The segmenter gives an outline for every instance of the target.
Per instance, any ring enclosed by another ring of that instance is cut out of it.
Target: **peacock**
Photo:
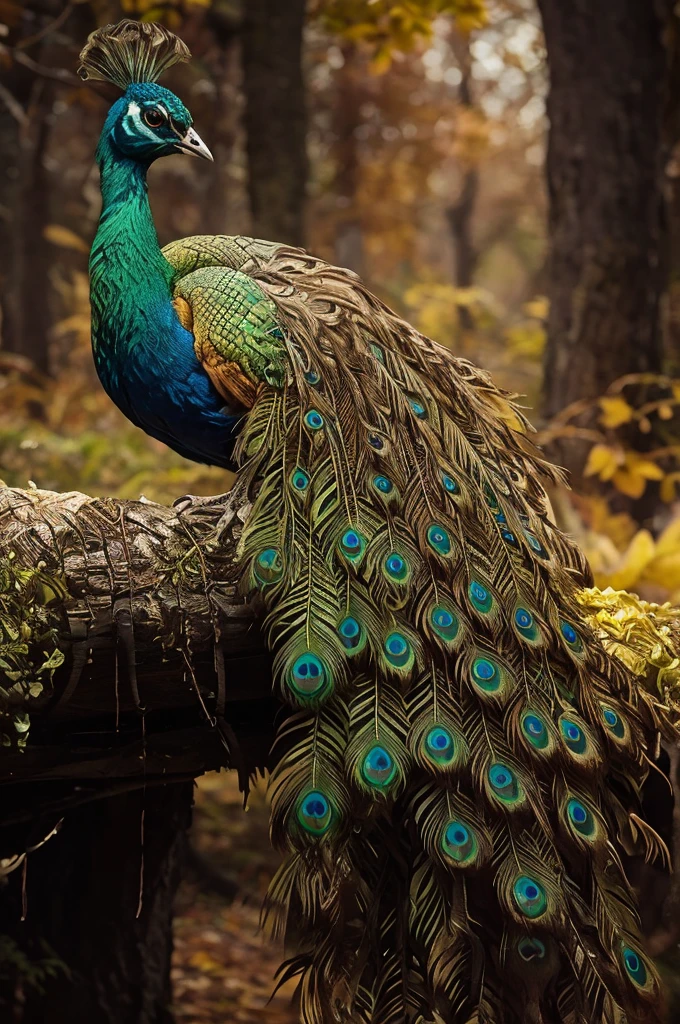
[[[282,243],[222,235],[189,237],[159,248],[147,196],[146,171],[156,158],[180,152],[212,160],[182,101],[156,82],[166,68],[191,56],[182,41],[161,25],[126,20],[94,31],[81,54],[81,77],[112,82],[124,92],[108,112],[97,150],[103,206],[90,260],[93,354],[102,386],[130,420],[189,459],[237,470],[236,491],[251,508],[236,552],[242,592],[259,610],[283,713],[270,778],[272,840],[286,854],[263,907],[263,921],[293,949],[281,977],[299,976],[303,1024],[520,1024],[654,1022],[662,1015],[658,974],[642,947],[636,901],[621,859],[638,845],[649,856],[668,852],[642,816],[640,794],[662,735],[675,736],[675,715],[631,668],[630,630],[613,643],[589,603],[591,573],[580,550],[553,522],[546,488],[561,478],[531,443],[528,421],[486,373],[420,334],[367,290],[355,275]]]

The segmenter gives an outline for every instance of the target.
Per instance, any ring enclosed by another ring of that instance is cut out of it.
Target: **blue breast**
[[[214,387],[195,355],[192,335],[181,326],[171,305],[169,301],[163,310],[148,311],[144,332],[138,337],[127,336],[121,345],[121,324],[101,324],[96,333],[95,362],[102,385],[115,403],[130,420],[151,436],[163,442],[184,457],[202,463],[234,470],[233,451],[244,411],[230,408]]]

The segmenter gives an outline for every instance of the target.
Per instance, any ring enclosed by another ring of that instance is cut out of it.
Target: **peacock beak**
[[[209,160],[213,163],[213,156],[208,148],[193,128],[189,128],[185,135],[176,143],[176,147],[182,152]]]

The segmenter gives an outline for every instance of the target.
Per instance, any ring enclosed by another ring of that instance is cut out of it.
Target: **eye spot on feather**
[[[624,739],[626,732],[626,725],[623,719],[611,707],[601,704],[602,717],[605,725],[609,732],[617,739]]]
[[[540,750],[545,750],[549,743],[549,735],[545,724],[541,717],[533,712],[525,712],[521,721],[521,726],[523,734],[533,748]]]
[[[565,744],[569,750],[576,754],[581,755],[586,752],[588,745],[586,734],[578,724],[569,718],[562,718],[560,722],[560,730]]]
[[[543,559],[548,559],[549,555],[538,538],[534,533],[526,529],[523,531],[529,546],[533,552]]]
[[[291,484],[294,490],[300,492],[305,492],[309,485],[310,479],[307,473],[298,467],[291,475]]]
[[[378,433],[372,432],[367,435],[368,444],[377,451],[383,451],[385,448],[385,443],[382,437]]]
[[[299,695],[305,697],[318,696],[328,683],[328,676],[323,663],[316,655],[308,651],[295,660],[290,673],[289,679],[292,689]]]
[[[409,566],[404,558],[396,552],[391,552],[384,561],[384,569],[387,576],[394,582],[403,583],[407,581],[410,574]]]
[[[408,395],[407,398],[412,411],[417,418],[423,420],[427,419],[427,409],[422,399],[416,395]]]
[[[493,513],[497,513],[501,511],[497,496],[490,486],[486,482],[483,486],[483,492],[486,503]]]
[[[436,765],[443,766],[449,765],[453,762],[456,752],[454,739],[452,735],[448,730],[441,726],[436,726],[428,732],[424,738],[424,752],[427,758]]]
[[[386,496],[392,494],[394,490],[394,485],[389,479],[389,478],[383,475],[376,475],[373,479],[373,487],[382,495]]]
[[[443,830],[441,845],[444,854],[460,867],[467,866],[476,859],[479,847],[473,830],[466,824],[456,819],[448,823]]]
[[[350,528],[341,536],[339,547],[342,554],[353,563],[358,563],[363,556],[366,546],[366,539],[357,531]]]
[[[324,794],[319,791],[311,791],[304,796],[300,803],[297,814],[298,820],[304,829],[312,834],[321,835],[328,831],[331,824],[332,814],[331,806]]]
[[[342,621],[338,627],[338,632],[342,643],[346,650],[351,653],[356,653],[363,644],[365,637],[361,626],[357,619],[351,616],[347,616]]]
[[[460,626],[460,621],[453,611],[442,605],[436,605],[430,613],[429,620],[434,632],[443,640],[448,643],[454,642],[458,634]]]
[[[514,624],[517,631],[521,637],[531,643],[535,643],[540,640],[540,634],[533,615],[527,608],[519,606],[515,609],[514,620]]]
[[[312,409],[305,414],[304,421],[307,426],[313,431],[317,431],[323,428],[324,424],[323,416],[316,410]]]
[[[583,644],[580,635],[572,624],[565,620],[560,620],[559,626],[561,634],[568,647],[574,654],[579,655],[583,652]]]
[[[519,548],[519,544],[515,535],[512,531],[503,529],[501,532],[501,536],[504,541],[511,546],[515,548]]]
[[[573,830],[585,838],[591,839],[595,836],[596,830],[595,820],[591,812],[588,807],[576,798],[571,798],[567,804],[567,815],[569,823]]]
[[[385,365],[385,358],[384,351],[378,345],[374,343],[369,343],[369,349],[372,354],[381,364]]]
[[[306,382],[313,386],[319,383],[321,378],[320,374],[316,370],[310,369],[304,373],[304,378]]]
[[[394,631],[387,636],[384,643],[384,653],[389,664],[396,668],[403,669],[410,668],[413,663],[414,657],[413,649],[407,639],[401,633]]]
[[[642,988],[647,984],[648,974],[645,964],[641,956],[632,948],[624,945],[622,948],[622,956],[624,967],[629,978],[637,986]]]
[[[446,557],[450,555],[452,550],[452,544],[450,536],[444,527],[437,523],[433,523],[428,527],[427,534],[427,540],[429,545],[436,553]]]
[[[482,584],[477,581],[473,581],[469,584],[468,591],[468,595],[473,606],[476,610],[482,614],[486,614],[490,613],[493,607],[494,603],[491,593]]]
[[[547,908],[547,899],[545,891],[540,883],[532,877],[527,875],[521,875],[516,880],[513,886],[513,897],[518,908],[523,915],[531,919],[535,919],[543,915]]]
[[[523,795],[517,779],[515,775],[507,765],[501,763],[497,763],[490,766],[488,773],[488,779],[494,794],[505,803],[509,804],[516,803],[520,798]]]
[[[460,489],[459,485],[455,479],[445,472],[442,472],[442,483],[446,492],[452,495],[459,493]]]
[[[258,581],[264,584],[269,584],[275,582],[281,578],[283,571],[283,562],[279,550],[275,548],[267,548],[260,552],[255,561],[254,574]]]
[[[501,681],[500,673],[497,665],[489,659],[480,657],[473,661],[471,670],[473,682],[478,688],[487,693],[491,693],[495,692],[499,689]]]
[[[517,951],[521,958],[526,962],[530,962],[533,960],[541,960],[545,958],[546,954],[546,948],[543,942],[536,938],[525,936],[517,942]]]
[[[364,759],[361,770],[364,780],[372,786],[383,788],[388,786],[395,778],[397,774],[397,764],[386,749],[379,745],[375,745],[368,753]]]

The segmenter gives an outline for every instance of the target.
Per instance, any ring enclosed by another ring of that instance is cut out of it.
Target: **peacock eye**
[[[158,109],[154,108],[150,108],[144,112],[144,119],[147,125],[152,128],[155,129],[159,128],[164,122],[164,117]]]

